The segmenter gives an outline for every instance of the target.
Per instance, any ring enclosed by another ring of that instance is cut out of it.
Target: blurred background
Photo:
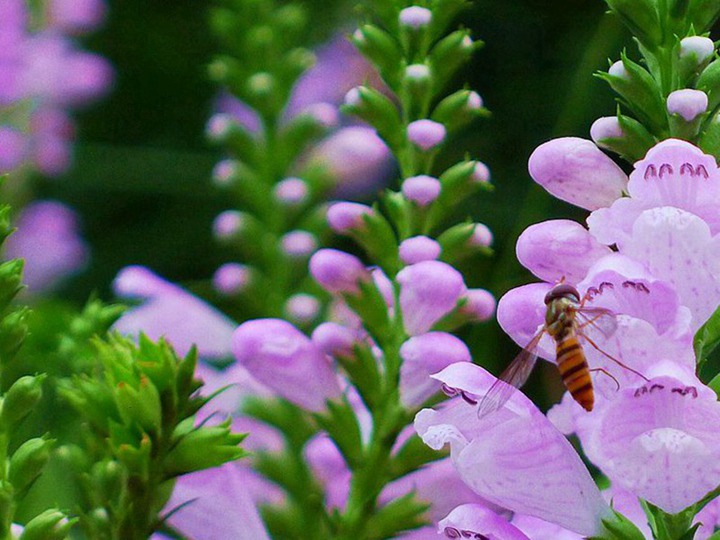
[[[65,283],[57,295],[81,305],[92,293],[111,301],[110,284],[120,268],[132,264],[142,264],[171,280],[199,290],[228,255],[211,240],[211,221],[224,208],[224,196],[210,183],[211,169],[220,156],[205,140],[204,129],[218,91],[207,75],[207,66],[217,48],[207,26],[209,3],[196,0],[110,0],[105,26],[83,39],[83,46],[108,58],[115,68],[114,88],[104,99],[77,114],[77,141],[72,168],[55,179],[33,178],[32,190],[35,197],[56,199],[71,205],[79,214],[82,233],[91,247],[88,268]],[[473,124],[447,146],[437,167],[444,167],[468,154],[489,164],[496,192],[480,196],[459,210],[458,218],[487,223],[495,235],[495,257],[480,260],[475,257],[462,269],[470,285],[488,288],[499,297],[510,288],[534,280],[516,261],[514,247],[517,236],[528,225],[544,219],[566,217],[583,220],[583,212],[553,199],[531,181],[526,168],[528,156],[537,145],[555,136],[589,137],[589,126],[595,118],[614,114],[615,105],[608,87],[592,73],[608,67],[608,59],[617,59],[624,46],[635,57],[634,47],[618,20],[607,13],[602,0],[479,0],[463,13],[459,24],[471,29],[473,37],[486,43],[468,67],[457,76],[453,89],[466,84],[480,93],[493,117]],[[520,351],[493,321],[464,330],[477,361],[497,372]],[[320,44],[338,31],[351,32],[357,21],[351,1],[307,0],[317,18],[311,42]],[[542,377],[559,388],[560,381],[552,367],[546,366],[534,375],[535,397],[544,407],[557,397],[537,394]]]

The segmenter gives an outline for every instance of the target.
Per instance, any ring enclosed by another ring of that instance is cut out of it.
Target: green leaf
[[[613,517],[602,520],[604,530],[601,535],[590,537],[586,540],[646,540],[641,531],[627,518],[613,509]]]
[[[379,540],[394,537],[400,532],[417,528],[427,523],[424,515],[430,505],[417,499],[415,493],[411,492],[390,502],[378,510],[367,522],[365,539],[370,540]]]
[[[720,343],[720,308],[717,308],[711,316],[698,330],[695,335],[693,344],[698,366],[698,370],[713,351]]]

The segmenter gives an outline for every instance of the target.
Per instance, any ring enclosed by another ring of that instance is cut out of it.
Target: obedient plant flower
[[[200,356],[207,359],[222,359],[231,356],[231,338],[236,325],[228,318],[208,304],[176,285],[164,280],[145,267],[131,266],[122,270],[115,279],[113,286],[115,293],[121,298],[139,300],[143,303],[124,314],[112,327],[120,333],[136,336],[141,332],[153,339],[165,338],[171,343],[179,355],[186,355],[192,346],[196,346]]]
[[[25,260],[24,271],[24,280],[30,293],[35,295],[48,291],[59,284],[64,279],[84,268],[88,260],[88,247],[78,234],[78,219],[72,210],[59,202],[51,201],[37,201],[24,208],[16,220],[16,224],[19,230],[7,239],[5,258],[21,258]]]
[[[415,420],[415,427],[425,443],[438,451],[446,444],[450,445],[451,457],[460,476],[475,492],[490,502],[513,511],[534,516],[588,536],[601,533],[602,520],[610,516],[610,510],[580,458],[567,440],[525,396],[517,391],[503,408],[481,418],[477,415],[477,403],[488,391],[495,379],[481,367],[467,362],[450,365],[434,377],[442,383],[448,392],[458,396],[436,410],[426,409],[419,412]]]
[[[241,364],[259,381],[290,401],[312,411],[324,410],[327,400],[338,398],[341,392],[336,374],[324,354],[314,345],[310,339],[288,322],[277,319],[261,319],[244,323],[233,334],[233,352],[237,361]]]

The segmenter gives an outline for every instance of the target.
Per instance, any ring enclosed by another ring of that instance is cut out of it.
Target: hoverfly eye
[[[546,295],[544,301],[546,305],[550,304],[551,302],[560,298],[566,298],[576,302],[580,302],[580,295],[576,288],[568,284],[562,283],[553,287]]]

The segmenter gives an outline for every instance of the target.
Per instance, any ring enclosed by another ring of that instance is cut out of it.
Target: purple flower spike
[[[558,281],[564,277],[571,283],[576,283],[584,279],[590,267],[601,258],[612,253],[610,249],[593,238],[583,226],[572,220],[551,220],[533,225],[527,228],[518,239],[516,249],[518,260],[535,275],[541,279],[550,282]]]
[[[373,129],[363,126],[350,126],[339,130],[318,144],[308,159],[308,163],[315,163],[326,168],[330,174],[337,182],[335,191],[336,195],[347,197],[366,194],[373,191],[381,185],[389,171],[391,165],[392,157],[387,146],[377,135]]]
[[[403,183],[401,189],[404,196],[409,200],[414,202],[420,206],[426,206],[435,201],[440,194],[441,190],[441,184],[439,180],[433,177],[425,175],[421,175],[405,179]]]
[[[441,250],[440,244],[436,241],[426,236],[417,236],[404,240],[399,247],[399,252],[400,258],[405,264],[410,265],[429,260],[435,260],[440,256]]]
[[[601,147],[605,147],[603,141],[607,139],[619,139],[623,137],[623,132],[617,117],[600,117],[592,125],[590,129],[590,135],[595,144]]]
[[[437,261],[426,261],[406,267],[397,274],[397,282],[401,285],[400,302],[405,328],[408,334],[412,336],[424,333],[430,330],[436,322],[455,308],[459,299],[465,293],[466,289],[462,275],[450,265]]]
[[[409,339],[400,347],[400,355],[403,361],[400,376],[400,392],[402,404],[409,409],[419,407],[429,398],[441,390],[440,384],[429,376],[456,362],[471,362],[471,356],[467,346],[458,338],[450,334],[442,332],[429,332]]]
[[[321,351],[330,356],[351,356],[355,345],[358,341],[358,336],[356,332],[345,326],[331,322],[327,322],[319,325],[313,332],[311,338],[313,342]]]
[[[537,517],[583,535],[592,536],[601,530],[601,520],[610,516],[610,510],[580,458],[567,440],[536,407],[533,403],[520,392],[514,392],[503,408],[478,419],[476,402],[484,396],[496,379],[481,367],[468,362],[461,362],[448,367],[434,377],[459,395],[436,410],[424,409],[415,416],[415,428],[425,443],[433,449],[439,449],[449,443],[454,465],[465,483],[488,501],[513,511]]]
[[[0,126],[0,175],[12,171],[21,165],[25,158],[28,150],[28,141],[20,132],[8,127]]]
[[[442,520],[438,524],[438,534],[450,539],[469,538],[491,538],[501,540],[530,540],[530,538],[506,520],[482,504],[464,504],[456,508]]]
[[[156,340],[163,337],[171,343],[179,355],[185,356],[194,343],[197,347],[199,355],[203,358],[224,358],[231,355],[230,345],[232,333],[236,326],[234,322],[206,303],[183,289],[161,278],[145,267],[137,266],[129,266],[120,271],[113,284],[114,291],[120,298],[139,298],[145,300],[143,304],[126,312],[114,325],[113,329],[124,334],[137,335],[141,332]]]
[[[325,356],[302,332],[286,321],[278,319],[259,319],[244,323],[233,333],[232,344],[233,352],[238,362],[246,367],[253,377],[286,399],[306,409],[318,412],[324,410],[326,400],[336,398],[342,393],[337,378]]]
[[[309,188],[306,182],[302,179],[292,177],[294,178],[287,178],[279,182],[274,189],[274,197],[280,202],[287,205],[299,205],[307,200],[309,193]]]
[[[416,146],[425,151],[428,151],[435,148],[444,141],[447,133],[444,125],[440,123],[431,120],[423,119],[409,123],[407,130],[408,140]]]
[[[327,213],[327,221],[331,229],[338,234],[346,234],[358,230],[364,226],[364,216],[370,216],[374,213],[372,208],[364,204],[347,202],[338,202],[329,206]]]
[[[713,391],[703,386],[689,386],[669,377],[661,377],[652,380],[639,387],[622,389],[618,397],[602,410],[602,416],[589,439],[584,442],[589,457],[604,470],[613,483],[658,506],[669,513],[676,513],[696,502],[720,483],[720,435],[715,427],[720,423],[720,405]]]
[[[226,263],[219,267],[214,274],[212,280],[213,286],[217,292],[224,296],[233,296],[239,294],[245,290],[249,284],[251,279],[251,273],[249,268],[245,265],[238,263]]]
[[[54,201],[36,201],[23,209],[16,222],[18,231],[7,239],[5,258],[25,258],[24,274],[23,278],[31,293],[35,294],[47,291],[58,285],[62,280],[83,269],[89,260],[88,248],[78,233],[79,226],[77,216],[69,207]]]
[[[674,115],[676,114],[682,117],[685,121],[690,122],[706,111],[708,106],[708,96],[703,91],[692,89],[683,89],[675,91],[668,95],[667,100],[667,109],[669,114]]]
[[[432,19],[432,12],[426,8],[418,6],[412,6],[405,8],[400,12],[399,19],[401,25],[416,29],[429,25]]]
[[[317,248],[317,239],[313,234],[306,231],[297,230],[289,232],[282,237],[281,242],[283,252],[292,257],[299,258],[306,257],[313,253]]]
[[[478,322],[483,322],[489,320],[494,314],[496,309],[497,303],[492,293],[484,289],[469,289],[464,297],[465,303],[460,307],[460,312],[468,317],[472,320]]]
[[[341,251],[332,249],[321,249],[311,257],[309,265],[311,275],[326,291],[333,293],[346,293],[355,294],[359,292],[359,282],[370,280],[370,274],[363,263],[357,257]]]
[[[608,206],[621,197],[627,183],[627,176],[616,164],[590,141],[572,137],[553,139],[541,145],[534,151],[529,160],[529,171],[534,180],[550,193],[560,199],[585,209],[592,210]]]

